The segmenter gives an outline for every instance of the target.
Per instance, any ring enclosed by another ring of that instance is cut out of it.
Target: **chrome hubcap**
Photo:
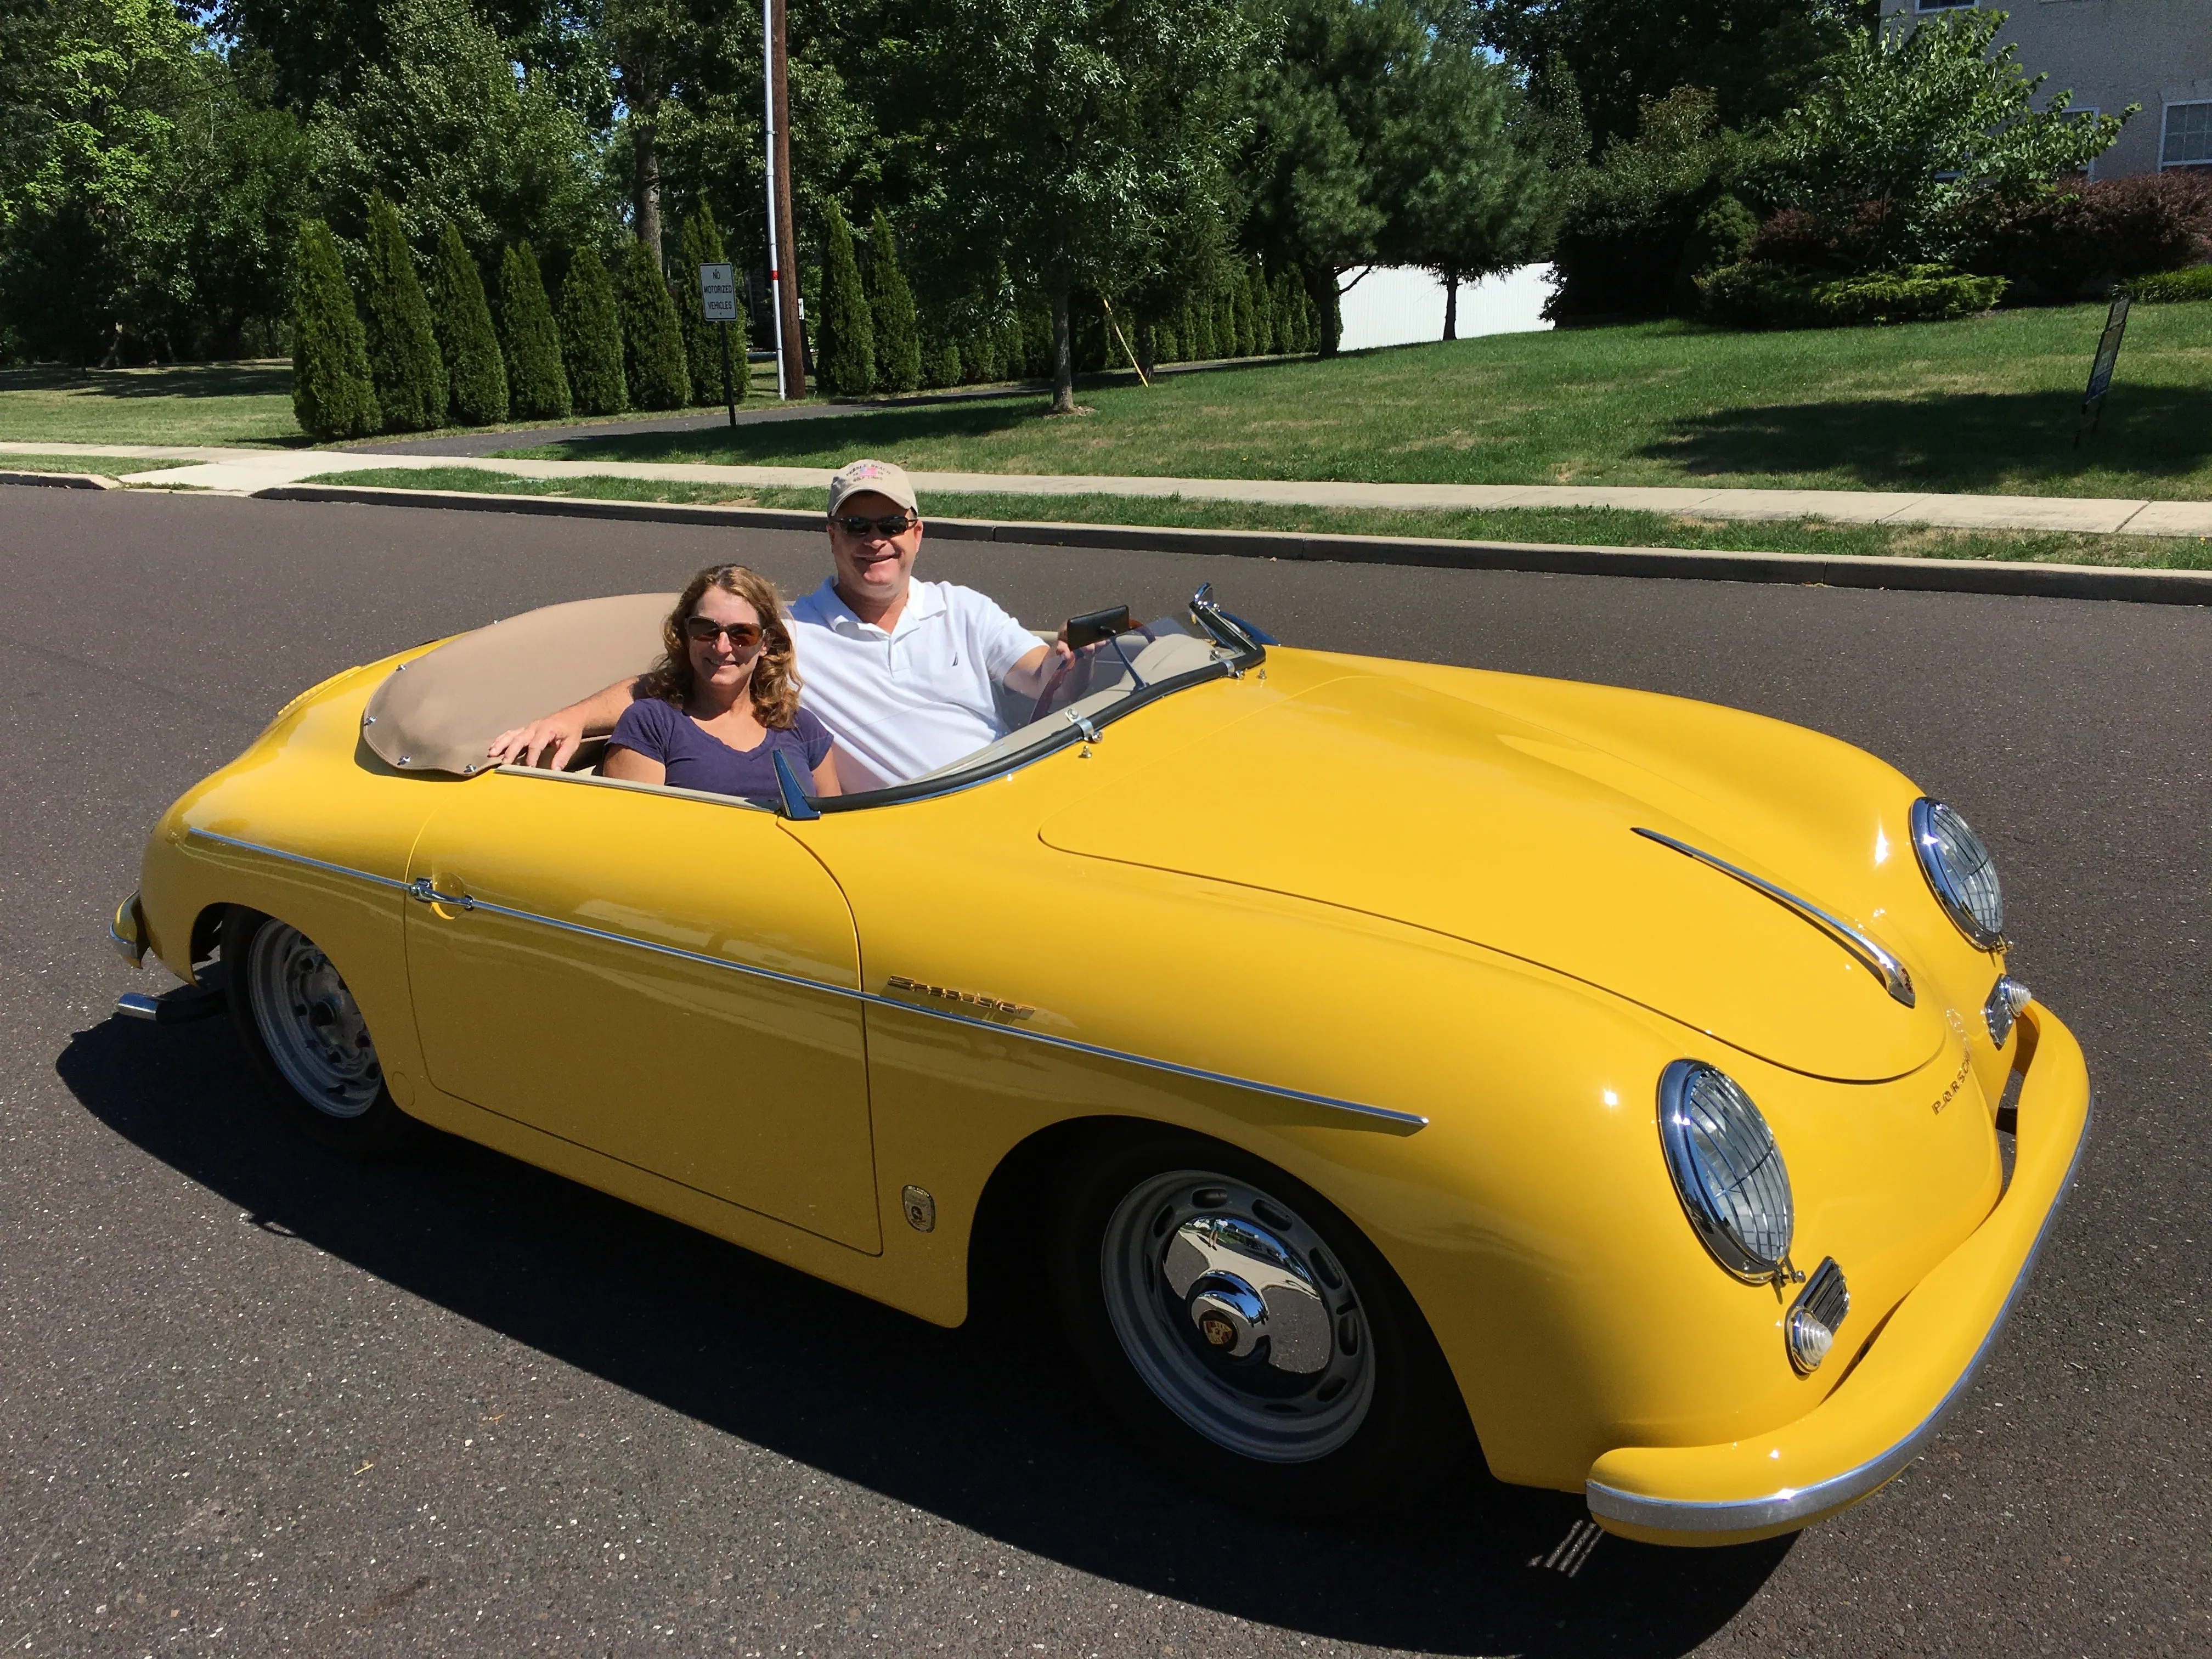
[[[342,978],[325,956],[305,935],[281,922],[270,921],[253,936],[245,969],[246,988],[258,1028],[279,1072],[301,1097],[318,1110],[340,1120],[358,1117],[375,1103],[382,1085],[381,1070],[365,1022]]]
[[[1361,1305],[1343,1269],[1310,1226],[1288,1208],[1253,1187],[1206,1171],[1164,1173],[1139,1185],[1117,1205],[1104,1230],[1101,1267],[1107,1312],[1125,1352],[1152,1392],[1190,1427],[1224,1449],[1265,1462],[1298,1462],[1323,1457],[1348,1442],[1364,1420],[1373,1398],[1373,1363]]]

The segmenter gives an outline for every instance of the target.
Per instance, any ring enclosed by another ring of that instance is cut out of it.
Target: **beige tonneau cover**
[[[495,736],[569,704],[623,678],[643,672],[660,657],[660,626],[678,597],[673,592],[630,594],[565,603],[529,611],[457,636],[389,675],[368,703],[362,736],[370,749],[388,763],[410,771],[470,775],[486,769],[488,747]]]

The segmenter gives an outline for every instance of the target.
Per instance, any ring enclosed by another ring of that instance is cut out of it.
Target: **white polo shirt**
[[[989,597],[950,583],[912,582],[905,606],[890,630],[861,621],[836,593],[833,578],[789,607],[803,704],[827,725],[847,758],[879,785],[900,782],[948,764],[1005,735],[1007,729],[998,712],[994,688],[1007,671],[1041,643]],[[866,781],[848,778],[848,787],[866,787]]]

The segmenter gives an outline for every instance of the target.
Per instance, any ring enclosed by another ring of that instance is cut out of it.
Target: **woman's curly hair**
[[[749,691],[754,712],[763,726],[775,729],[789,728],[798,711],[801,683],[795,668],[794,644],[773,581],[742,564],[728,564],[700,570],[687,585],[662,626],[663,656],[646,675],[645,694],[683,708],[692,697],[696,686],[684,626],[708,587],[716,587],[750,604],[762,621],[763,644],[752,672]]]

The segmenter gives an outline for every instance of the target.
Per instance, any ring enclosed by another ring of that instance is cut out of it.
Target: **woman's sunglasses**
[[[761,624],[743,623],[722,623],[703,617],[693,616],[685,619],[684,631],[690,641],[709,645],[726,633],[732,650],[745,650],[760,640],[763,631]]]
[[[833,518],[832,522],[850,536],[861,538],[873,534],[893,539],[912,527],[915,520],[910,514],[902,514],[874,517],[862,515],[845,515]]]

